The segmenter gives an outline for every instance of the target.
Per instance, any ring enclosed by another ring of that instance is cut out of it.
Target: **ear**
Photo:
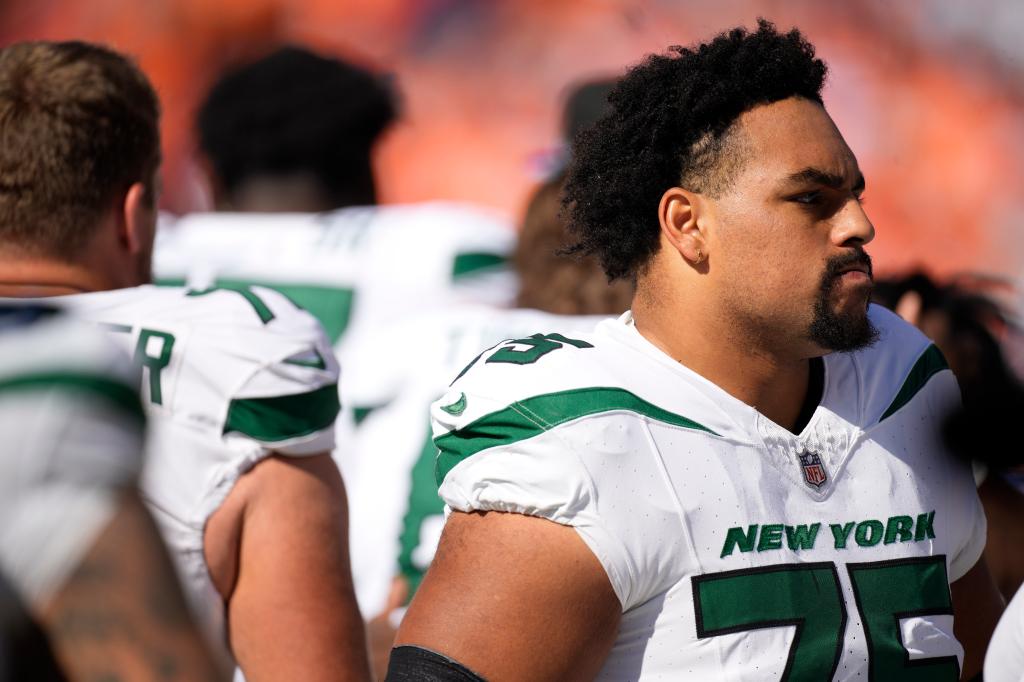
[[[119,232],[119,237],[122,244],[132,255],[140,254],[150,247],[152,239],[151,235],[155,209],[154,201],[146,187],[142,182],[136,182],[129,187],[124,197]]]
[[[709,256],[707,240],[700,220],[703,207],[702,198],[697,194],[679,187],[672,187],[664,193],[659,204],[659,220],[662,233],[671,246],[693,266],[700,266]]]

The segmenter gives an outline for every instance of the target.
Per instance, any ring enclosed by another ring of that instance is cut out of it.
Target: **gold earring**
[[[699,264],[703,262],[704,258],[701,249],[698,248],[696,252],[696,257],[695,264]]]

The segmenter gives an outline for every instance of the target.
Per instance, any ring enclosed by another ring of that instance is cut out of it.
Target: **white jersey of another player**
[[[17,304],[0,306],[0,571],[25,605],[38,606],[49,600],[75,569],[100,532],[106,527],[119,506],[118,491],[135,485],[142,467],[144,418],[137,387],[139,375],[126,356],[96,329],[41,307]]]
[[[985,682],[1024,682],[1024,589],[1018,589],[1016,594],[1007,606],[994,632],[985,657],[984,678]]]
[[[516,238],[511,224],[493,211],[453,203],[433,202],[420,204],[348,208],[321,214],[203,213],[162,220],[154,255],[154,270],[157,280],[203,288],[216,284],[259,284],[276,288],[320,319],[335,344],[365,329],[399,320],[421,311],[465,300],[504,306],[515,295],[514,278],[504,265]]]
[[[392,577],[401,572],[413,594],[433,556],[443,524],[443,505],[438,497],[434,474],[435,450],[430,438],[429,405],[445,393],[454,376],[484,348],[501,341],[527,335],[539,329],[567,334],[593,329],[601,317],[555,315],[538,311],[497,309],[484,306],[465,305],[418,316],[381,329],[352,350],[361,363],[346,372],[345,381],[353,384],[353,391],[362,395],[387,394],[386,405],[367,416],[348,451],[337,453],[349,488],[350,540],[353,574],[362,613],[372,617],[384,609]]]
[[[598,679],[607,680],[958,680],[963,650],[953,634],[950,583],[965,575],[979,558],[985,541],[985,520],[968,467],[950,458],[939,441],[940,418],[960,399],[955,380],[938,351],[921,333],[889,312],[872,305],[869,315],[881,332],[881,342],[860,352],[825,356],[822,401],[800,434],[791,433],[663,353],[638,333],[629,316],[600,324],[593,334],[527,336],[482,354],[432,409],[441,497],[451,509],[520,512],[574,527],[603,566],[623,609],[618,635]]]
[[[150,422],[149,448],[140,486],[176,562],[187,592],[201,621],[222,651],[226,652],[222,599],[211,582],[204,555],[203,533],[207,520],[225,499],[238,479],[258,462],[272,454],[301,457],[330,451],[334,444],[334,424],[338,411],[338,366],[319,323],[279,293],[264,288],[193,290],[145,286],[136,288],[51,298],[46,301],[72,310],[85,319],[99,324],[129,351],[143,370],[143,395]]]

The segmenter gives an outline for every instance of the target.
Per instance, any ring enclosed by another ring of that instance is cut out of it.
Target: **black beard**
[[[877,341],[879,333],[867,315],[867,309],[849,314],[837,314],[830,303],[840,278],[840,270],[854,264],[862,264],[866,266],[868,274],[872,274],[871,260],[867,253],[858,249],[856,252],[829,260],[823,275],[818,297],[815,302],[813,317],[808,332],[809,339],[820,347],[837,352],[849,352],[868,347]]]

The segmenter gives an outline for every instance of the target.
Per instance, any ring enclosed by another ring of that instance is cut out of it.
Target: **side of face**
[[[743,161],[718,197],[702,196],[703,232],[707,244],[709,284],[724,313],[732,316],[743,332],[774,340],[806,357],[834,350],[852,350],[873,340],[873,331],[866,317],[871,288],[870,263],[863,248],[875,235],[861,203],[865,184],[856,159],[823,107],[804,98],[792,98],[754,108],[742,115],[735,125]]]

